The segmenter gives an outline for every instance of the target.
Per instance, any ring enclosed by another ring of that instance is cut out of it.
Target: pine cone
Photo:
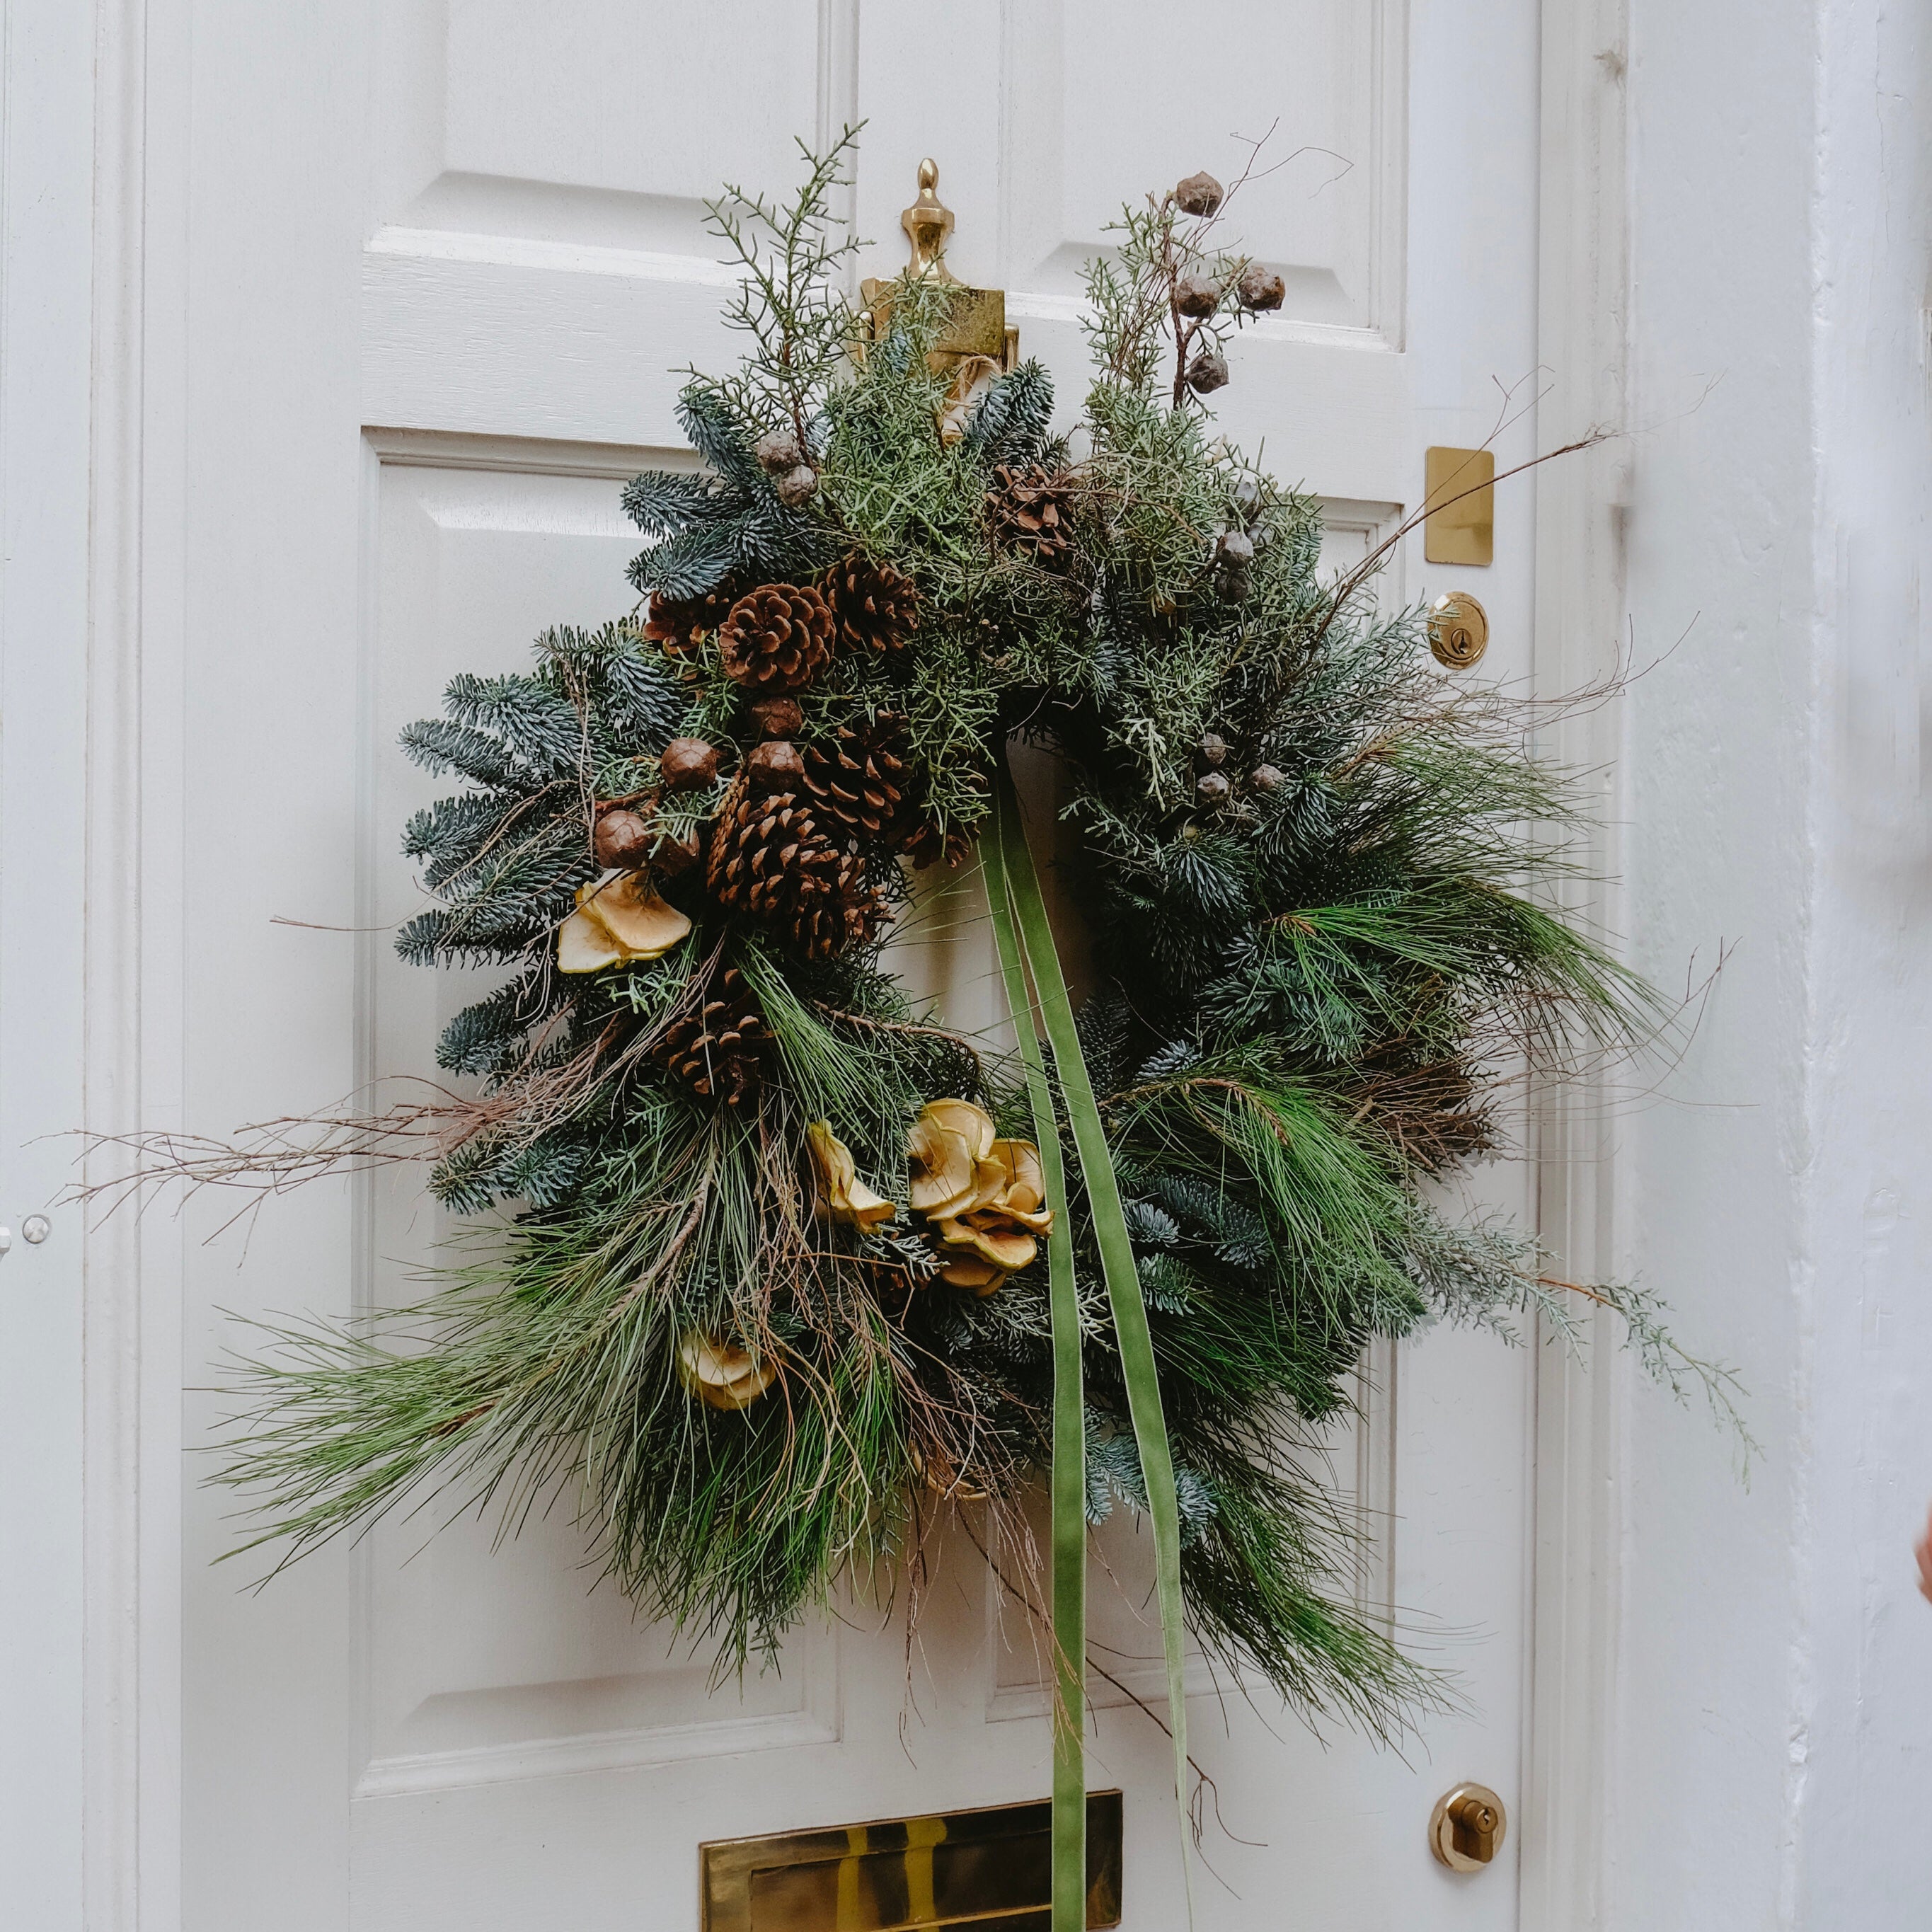
[[[871,938],[884,916],[884,904],[866,880],[862,860],[842,849],[822,831],[809,802],[790,792],[756,796],[742,776],[728,790],[712,825],[707,879],[712,896],[728,908],[755,916],[787,935],[808,958],[828,958],[850,943]]]
[[[760,694],[776,694],[798,690],[808,685],[829,660],[835,621],[831,608],[818,590],[808,586],[771,584],[754,590],[732,606],[718,634],[723,668],[736,682]]]
[[[728,968],[700,1007],[673,1022],[654,1052],[658,1061],[703,1098],[716,1098],[736,1107],[755,1091],[764,1076],[764,1055],[770,1038],[754,997],[736,968]]]
[[[923,870],[942,862],[948,869],[956,868],[969,856],[982,830],[982,823],[968,827],[954,827],[942,834],[938,826],[930,820],[922,821],[906,841],[902,848],[916,869]]]
[[[891,566],[855,551],[835,568],[827,586],[838,624],[840,641],[848,647],[883,652],[902,646],[918,627],[917,592],[911,580]]]
[[[1063,562],[1072,548],[1070,526],[1074,479],[1070,471],[1054,472],[1038,463],[1019,468],[1002,464],[995,468],[996,487],[988,496],[988,515],[996,542],[1031,550],[1041,566],[1051,568]]]
[[[691,598],[671,598],[653,592],[642,633],[646,640],[657,644],[667,656],[679,659],[692,656],[698,635],[716,630],[725,618],[736,600],[736,592],[728,584]]]
[[[839,823],[855,838],[868,844],[890,840],[902,820],[905,784],[905,734],[904,718],[883,713],[874,722],[840,728],[831,750],[808,746],[804,754],[806,788],[824,820]]]

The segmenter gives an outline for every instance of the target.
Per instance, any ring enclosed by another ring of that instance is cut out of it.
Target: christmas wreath
[[[437,1060],[474,1090],[431,1108],[434,1193],[485,1229],[431,1298],[368,1332],[298,1331],[266,1362],[225,1475],[267,1495],[262,1532],[298,1553],[433,1489],[510,1511],[560,1486],[576,1498],[608,1573],[647,1612],[715,1642],[726,1668],[763,1654],[854,1569],[902,1562],[959,1499],[1008,1552],[1028,1486],[1050,1480],[1054,1560],[1026,1600],[1050,1608],[1059,1665],[1055,1822],[1064,1913],[1077,1892],[1084,1538],[1113,1510],[1150,1519],[1169,1664],[1178,1792],[1186,1791],[1181,1634],[1300,1708],[1388,1730],[1434,1695],[1434,1682],[1337,1589],[1346,1520],[1294,1454],[1344,1412],[1364,1345],[1444,1318],[1510,1330],[1538,1310],[1567,1325],[1568,1293],[1522,1232],[1449,1214],[1429,1181],[1497,1147],[1499,1080],[1554,1076],[1652,1028],[1653,999],[1548,898],[1573,808],[1565,780],[1526,753],[1520,716],[1435,670],[1418,620],[1318,571],[1318,513],[1215,436],[1203,399],[1228,380],[1228,338],[1282,298],[1280,279],[1216,244],[1224,194],[1204,175],[1124,214],[1115,249],[1087,278],[1094,376],[1077,428],[1058,434],[1042,368],[965,368],[946,346],[960,292],[942,272],[909,273],[859,307],[843,295],[849,244],[827,216],[844,143],[782,205],[730,193],[713,216],[742,266],[742,364],[683,389],[680,416],[703,467],[637,477],[623,500],[644,534],[631,617],[545,634],[528,671],[455,680],[441,716],[404,734],[408,756],[457,784],[405,832],[434,903],[400,933],[406,959],[500,976],[441,1036]],[[1004,1053],[952,1029],[894,977],[890,935],[928,878],[979,866],[1018,1042]],[[1091,941],[1094,984],[1075,1012],[1006,754],[1020,738],[1059,758],[1077,853],[1064,872]],[[1642,1294],[1604,1285],[1646,1361],[1674,1386],[1687,1369]]]

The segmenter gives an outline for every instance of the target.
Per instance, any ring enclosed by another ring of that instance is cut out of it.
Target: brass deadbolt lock
[[[1478,1870],[1493,1861],[1502,1844],[1508,1826],[1504,1804],[1496,1792],[1480,1785],[1466,1783],[1454,1788],[1437,1802],[1430,1821],[1430,1850],[1440,1862],[1459,1873]]]
[[[1485,610],[1476,597],[1457,590],[1439,597],[1430,607],[1426,622],[1432,653],[1445,668],[1467,670],[1482,658],[1489,641],[1490,628]]]

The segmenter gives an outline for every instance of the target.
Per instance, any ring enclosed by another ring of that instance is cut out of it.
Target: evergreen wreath
[[[679,416],[704,467],[638,476],[623,502],[644,535],[630,618],[544,634],[527,672],[459,678],[402,748],[455,787],[406,830],[434,905],[400,932],[406,959],[503,974],[444,1030],[436,1058],[477,1096],[336,1126],[326,1154],[369,1160],[434,1145],[434,1194],[466,1214],[500,1208],[432,1297],[367,1332],[290,1331],[255,1379],[224,1479],[266,1496],[261,1533],[297,1556],[432,1490],[517,1516],[558,1486],[576,1497],[605,1570],[646,1613],[716,1643],[721,1670],[742,1669],[855,1570],[912,1561],[949,1500],[982,1501],[996,1562],[1024,1552],[1017,1504],[1043,1472],[1053,1478],[1060,1863],[1076,1830],[1084,1532],[1119,1509],[1151,1515],[1173,1670],[1182,1620],[1208,1654],[1268,1684],[1301,1713],[1394,1731],[1441,1690],[1342,1592],[1348,1520],[1295,1456],[1346,1410],[1364,1346],[1444,1319],[1514,1334],[1539,1316],[1568,1332],[1574,1292],[1518,1228],[1450,1216],[1426,1183],[1499,1147],[1502,1083],[1641,1042],[1660,1016],[1649,990],[1550,905],[1578,808],[1566,777],[1530,756],[1517,710],[1436,674],[1416,613],[1378,610],[1366,574],[1322,580],[1317,509],[1216,438],[1202,399],[1226,380],[1226,338],[1280,296],[1279,280],[1216,244],[1223,191],[1204,176],[1124,212],[1114,253],[1087,274],[1094,376],[1077,431],[1055,434],[1048,375],[1028,362],[962,400],[942,355],[951,291],[908,274],[867,314],[842,295],[850,243],[828,216],[850,133],[782,206],[730,190],[712,213],[745,277],[729,316],[747,340],[738,369],[688,380]],[[980,854],[1020,1047],[1004,1059],[910,998],[883,950],[923,869],[967,866]],[[1073,1019],[1004,755],[1017,735],[1064,760],[1079,856],[1066,874],[1090,932],[1097,982]],[[1726,1378],[1679,1351],[1642,1292],[1601,1284],[1646,1366],[1680,1395],[1699,1380],[1724,1407]]]

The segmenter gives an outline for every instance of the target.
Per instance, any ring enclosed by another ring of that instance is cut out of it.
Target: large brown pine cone
[[[753,590],[733,605],[718,633],[722,666],[730,677],[757,695],[773,695],[802,689],[811,682],[829,660],[835,626],[832,610],[824,596],[812,586],[771,584]]]
[[[764,1074],[764,1055],[770,1043],[770,1035],[754,997],[736,968],[728,968],[698,1007],[674,1021],[655,1050],[658,1061],[703,1097],[716,1098],[736,1107],[755,1092]]]
[[[1072,549],[1071,518],[1076,479],[1070,470],[1052,471],[1041,464],[1022,466],[998,465],[986,507],[995,542],[1032,552],[1036,561],[1047,568],[1056,568],[1064,561]]]
[[[899,647],[918,627],[917,592],[912,580],[890,565],[855,550],[834,569],[826,586],[838,622],[840,641],[848,647],[883,652]]]
[[[900,826],[904,806],[906,741],[904,719],[888,712],[869,722],[840,728],[831,748],[808,745],[804,752],[805,787],[824,818],[842,825],[854,837],[868,844],[893,839]]]
[[[712,896],[726,908],[756,916],[788,937],[808,957],[825,958],[875,933],[885,914],[883,902],[866,880],[862,861],[821,830],[810,801],[789,791],[757,796],[742,776],[727,791],[711,827],[707,881]]]
[[[698,636],[717,629],[736,600],[735,591],[728,584],[690,598],[671,598],[655,592],[652,595],[642,633],[647,640],[658,644],[667,656],[678,659],[692,655]]]

